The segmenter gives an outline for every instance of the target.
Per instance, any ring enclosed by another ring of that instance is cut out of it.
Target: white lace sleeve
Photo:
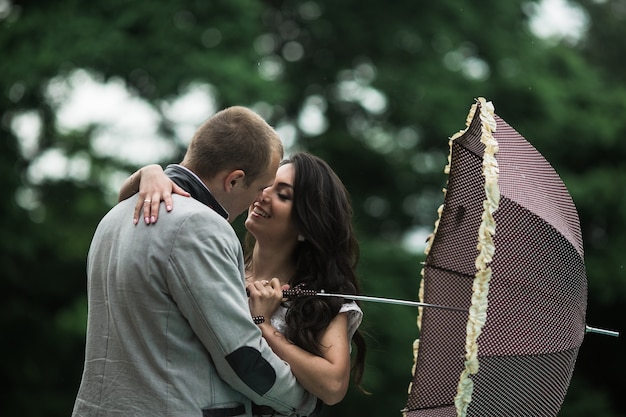
[[[341,313],[348,312],[348,334],[350,341],[354,334],[360,325],[363,317],[363,313],[359,306],[354,302],[351,302],[343,304],[339,312]]]
[[[359,306],[354,302],[343,303],[339,313],[348,313],[348,334],[350,341],[354,334],[362,322],[363,314]],[[271,321],[272,326],[276,328],[280,332],[284,334],[285,328],[285,315],[287,310],[284,306],[280,306],[274,315],[272,316]]]

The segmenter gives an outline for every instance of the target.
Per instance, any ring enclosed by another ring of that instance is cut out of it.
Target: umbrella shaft
[[[383,303],[390,304],[394,304],[418,307],[422,307],[444,309],[448,310],[457,311],[467,312],[469,310],[466,309],[448,306],[438,305],[412,301],[403,300],[369,296],[365,296],[342,294],[338,294],[319,292],[315,294],[319,296],[334,297],[340,297],[345,299],[362,301]]]
[[[617,337],[619,336],[619,332],[608,330],[596,328],[590,326],[586,326],[586,332],[589,333],[595,333],[612,336]]]

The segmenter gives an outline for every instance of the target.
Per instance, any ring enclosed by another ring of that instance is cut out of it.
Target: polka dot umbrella
[[[578,215],[570,195],[556,172],[536,149],[495,113],[492,103],[480,97],[472,107],[467,119],[467,128],[450,138],[449,175],[444,200],[435,229],[428,242],[419,299],[425,303],[450,306],[469,310],[464,313],[452,310],[420,308],[418,314],[419,340],[415,342],[414,377],[410,388],[404,417],[484,416],[556,416],[566,393],[580,346],[586,331],[587,286],[582,240]]]

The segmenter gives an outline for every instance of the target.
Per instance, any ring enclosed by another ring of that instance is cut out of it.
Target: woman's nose
[[[270,200],[269,196],[265,189],[263,190],[261,190],[260,196],[258,202],[268,203]]]

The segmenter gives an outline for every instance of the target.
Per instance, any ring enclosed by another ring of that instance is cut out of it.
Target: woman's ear
[[[230,192],[236,187],[243,186],[243,180],[245,177],[245,172],[239,169],[231,172],[224,178],[224,189],[226,192]]]

